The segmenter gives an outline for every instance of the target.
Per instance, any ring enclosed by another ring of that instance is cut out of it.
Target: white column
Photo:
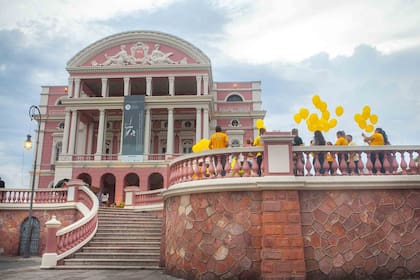
[[[170,96],[174,96],[174,84],[175,78],[174,76],[170,76],[168,77],[169,81],[169,94]]]
[[[173,155],[174,137],[174,123],[173,108],[168,108],[168,119],[167,144],[167,155]]]
[[[204,108],[203,111],[203,138],[208,139],[209,137],[209,113],[207,108]]]
[[[151,136],[150,132],[151,124],[150,126],[151,118],[150,109],[145,109],[145,122],[144,145],[144,154],[147,155],[150,153],[150,134]]]
[[[103,152],[104,133],[105,125],[105,109],[100,109],[100,114],[98,131],[97,142],[97,148],[95,156],[95,160],[101,160],[101,156]]]
[[[129,95],[130,87],[130,77],[124,77],[124,96],[128,96]]]
[[[73,78],[69,78],[68,81],[68,91],[67,93],[69,98],[73,97],[72,96],[73,90],[73,84],[74,80]]]
[[[92,122],[91,121],[88,125],[88,131],[87,142],[88,140],[86,154],[90,155],[91,153],[92,155],[93,138],[94,127],[94,123]]]
[[[107,97],[108,80],[107,78],[101,78],[102,85],[101,88],[101,96],[103,97]]]
[[[74,153],[75,144],[76,140],[76,136],[77,120],[77,116],[78,114],[77,110],[72,110],[71,125],[70,132],[69,143],[68,154],[73,155]]]
[[[146,94],[147,96],[151,96],[152,94],[152,77],[146,77]]]
[[[80,96],[80,86],[81,82],[80,78],[76,78],[75,81],[75,87],[74,96],[75,98],[79,98]]]
[[[208,95],[209,83],[208,85],[209,79],[208,75],[204,75],[203,77],[203,81],[204,95]]]
[[[197,84],[196,82],[197,90],[197,96],[201,95],[201,85],[202,77],[200,76],[196,76],[196,78]]]
[[[69,136],[71,124],[70,123],[71,112],[70,110],[66,110],[65,113],[64,132],[62,143],[62,153],[63,155],[67,155],[68,145]]]
[[[202,128],[202,124],[201,126],[202,121],[201,114],[201,108],[196,108],[196,140],[195,138],[196,143],[203,138],[201,136],[202,134],[201,132]]]

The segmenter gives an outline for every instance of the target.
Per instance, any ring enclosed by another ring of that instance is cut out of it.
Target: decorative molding
[[[120,44],[121,52],[107,57],[107,63],[102,63],[110,66],[135,65],[145,65],[149,66],[164,64],[168,66],[176,63],[181,64],[186,62],[182,59],[178,61],[173,61],[170,57],[172,53],[164,53],[159,50],[160,44],[167,45],[182,52],[193,59],[196,63],[210,66],[210,59],[200,50],[188,42],[174,36],[160,32],[144,31],[135,31],[131,32],[126,32],[106,37],[88,46],[75,55],[67,64],[67,69],[82,69],[87,67],[83,65],[96,55]],[[146,41],[155,43],[155,50],[140,58],[140,52],[150,49],[145,43],[141,43]],[[137,42],[130,50],[130,56],[125,49],[126,44]],[[104,68],[98,64],[94,68]]]

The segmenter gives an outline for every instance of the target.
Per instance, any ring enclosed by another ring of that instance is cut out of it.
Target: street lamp
[[[38,128],[36,140],[34,160],[33,169],[32,180],[30,200],[29,213],[28,219],[29,221],[29,226],[28,233],[24,250],[24,258],[30,257],[30,250],[32,230],[33,224],[32,213],[34,193],[36,173],[36,169],[38,152],[39,139],[41,120],[41,113],[39,107],[35,105],[31,105],[29,109],[29,114],[31,121],[37,118]],[[24,148],[30,150],[32,147],[31,135],[27,135],[27,139],[24,143]]]

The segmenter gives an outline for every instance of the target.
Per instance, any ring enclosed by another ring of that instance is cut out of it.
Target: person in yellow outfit
[[[254,140],[253,146],[263,146],[263,144],[261,138],[261,137],[265,132],[266,131],[265,128],[260,128],[259,130],[259,134]],[[261,168],[263,157],[261,152],[258,152],[256,156],[257,165],[258,167],[257,172],[258,176],[261,176],[262,174]]]
[[[364,142],[368,143],[371,146],[389,145],[390,144],[387,137],[386,133],[380,128],[376,128],[374,132],[371,136],[366,136],[363,132],[362,135],[363,139],[364,137]],[[376,153],[371,152],[371,160],[373,165],[372,172],[372,173],[376,174],[377,172],[376,168],[375,167],[376,157]],[[384,155],[383,151],[378,153],[379,157],[379,161],[381,162],[381,173],[385,173],[383,166],[384,159]]]
[[[209,145],[209,149],[220,149],[227,148],[229,145],[229,140],[227,134],[223,132],[220,126],[216,126],[215,131],[215,133],[211,135]],[[221,176],[225,176],[226,172],[225,173],[226,155],[221,155],[222,172]],[[215,163],[215,166],[217,166],[218,160],[216,155],[214,159]]]
[[[329,170],[328,170],[331,175],[334,173],[334,169],[333,171],[332,166],[334,159],[333,154],[331,152],[327,152],[326,156],[326,160],[327,160],[329,166]],[[332,146],[332,142],[329,141],[325,144],[328,146]]]
[[[337,131],[336,134],[337,139],[334,145],[339,146],[348,146],[348,141],[347,141],[345,132],[341,130],[342,131]],[[337,156],[338,162],[339,167],[340,165],[343,157],[339,152]],[[348,157],[348,154],[347,153],[344,155],[344,159],[347,164]],[[341,170],[342,172],[344,171],[342,170]]]

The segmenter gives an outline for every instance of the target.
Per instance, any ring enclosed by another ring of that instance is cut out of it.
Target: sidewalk
[[[70,280],[68,279],[87,280],[113,280],[117,279],[126,280],[181,280],[181,279],[164,274],[164,272],[160,270],[77,270],[55,269],[40,269],[41,257],[21,258],[23,257],[10,257],[0,256],[0,280],[30,280],[37,279],[60,280]]]

